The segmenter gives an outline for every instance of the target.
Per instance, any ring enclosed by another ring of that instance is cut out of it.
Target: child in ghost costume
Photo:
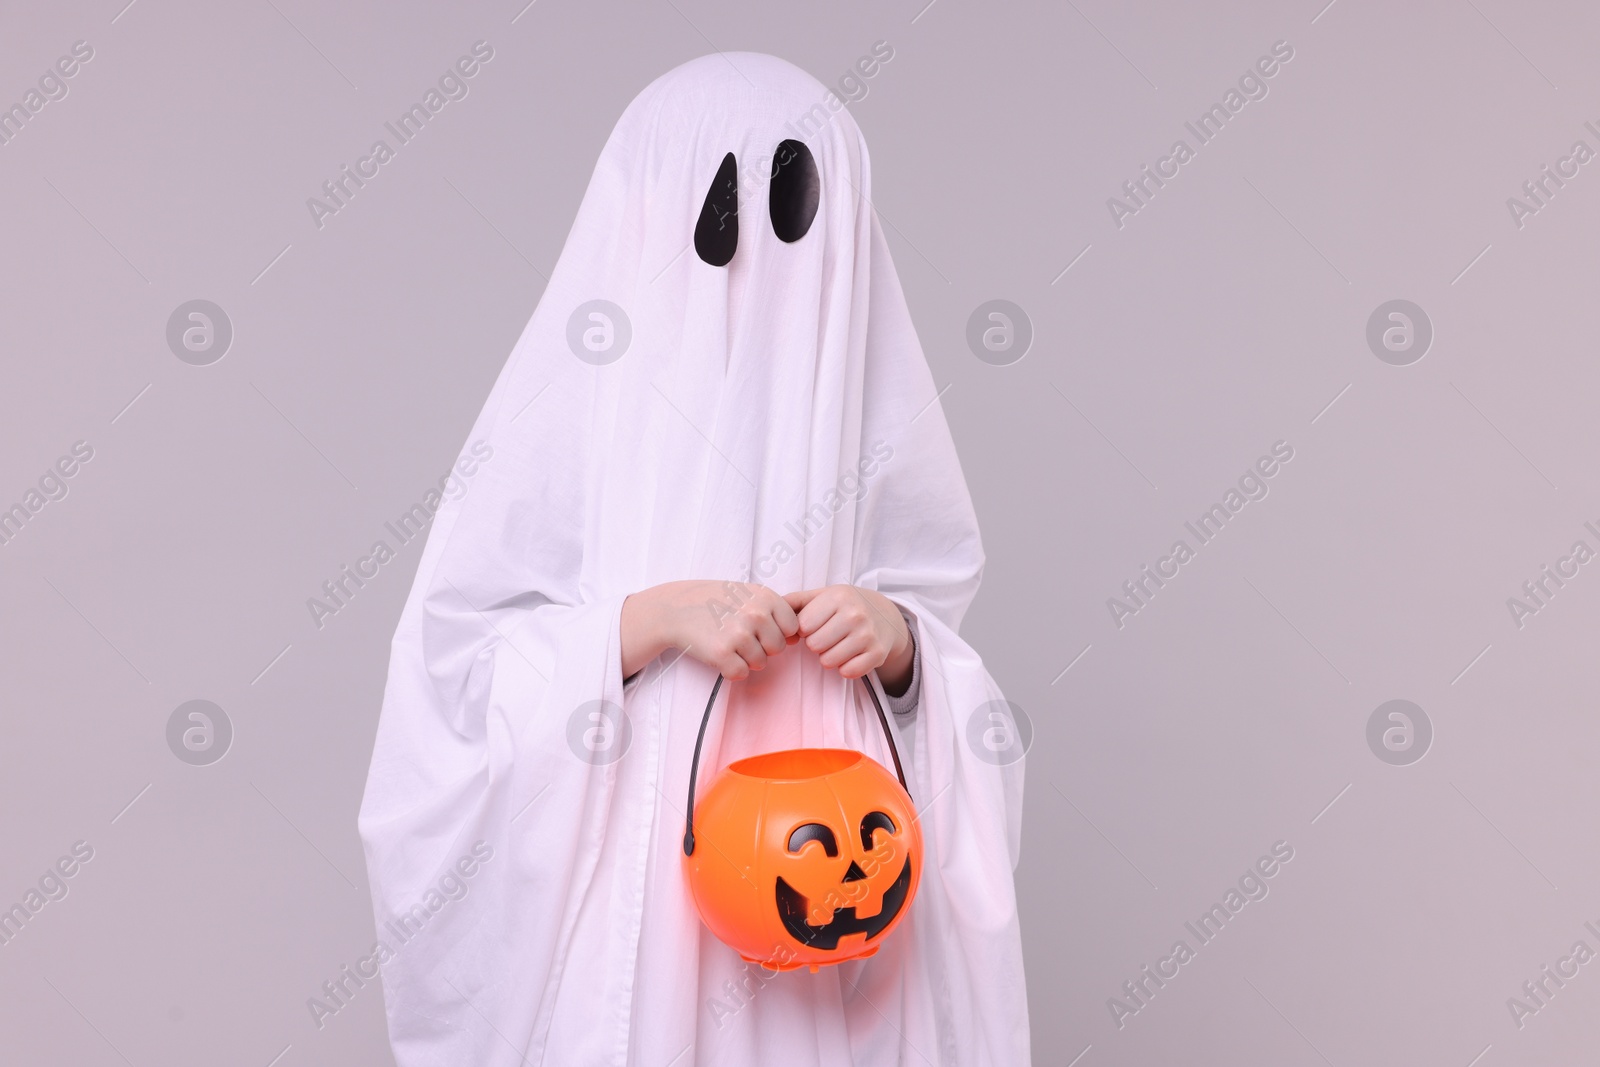
[[[475,424],[460,462],[475,468],[467,491],[439,507],[396,635],[359,826],[370,872],[392,1048],[399,1067],[624,1067],[1021,1066],[1029,1061],[1028,1019],[1013,876],[1021,835],[1022,763],[998,758],[984,742],[1001,693],[957,628],[979,585],[983,556],[970,496],[874,208],[867,146],[851,117],[813,77],[772,56],[731,52],[699,58],[660,76],[627,107],[604,147],[553,275]],[[700,783],[732,759],[792,747],[853,748],[893,768],[863,682],[884,686],[923,844],[919,891],[870,959],[778,973],[744,961],[702,924],[684,874],[684,804],[699,720],[718,673],[729,678],[705,739]]]

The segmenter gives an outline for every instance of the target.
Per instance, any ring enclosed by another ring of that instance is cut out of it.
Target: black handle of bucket
[[[686,811],[686,823],[683,845],[685,856],[693,855],[695,847],[693,820],[698,765],[709,719],[724,679],[719,673],[713,686],[701,721],[695,746],[688,788],[688,797]],[[890,726],[881,703],[866,676],[862,676],[861,681],[871,699],[890,750],[898,780],[909,797],[909,790]]]

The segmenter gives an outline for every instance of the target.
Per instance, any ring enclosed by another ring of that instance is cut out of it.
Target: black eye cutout
[[[694,242],[698,256],[709,265],[720,267],[731,261],[737,246],[738,230],[737,205],[737,166],[734,154],[730,152],[724,158],[709,188],[695,229]]]
[[[769,189],[769,213],[776,236],[786,243],[793,243],[806,235],[814,219],[820,202],[820,182],[814,157],[804,142],[786,138],[775,151]]]
[[[838,845],[834,834],[831,829],[824,825],[815,823],[809,823],[796,828],[791,834],[787,843],[787,850],[791,853],[799,852],[803,845],[811,841],[817,841],[821,843],[828,857],[838,857]]]
[[[862,821],[860,830],[863,849],[870,852],[873,847],[872,833],[874,829],[881,828],[888,830],[892,834],[896,832],[896,827],[893,821],[886,813],[875,811],[865,816]]]

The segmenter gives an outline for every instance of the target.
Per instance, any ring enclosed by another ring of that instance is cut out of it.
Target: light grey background
[[[1595,703],[1600,564],[1587,565],[1519,629],[1506,602],[1599,523],[1594,302],[1600,163],[1588,164],[1519,229],[1506,202],[1581,139],[1600,150],[1600,16],[1590,4],[1490,0],[1173,3],[630,3],[315,4],[304,0],[8,3],[0,30],[0,103],[11,104],[80,39],[95,55],[0,153],[5,255],[0,256],[0,506],[11,507],[79,440],[93,456],[0,552],[3,611],[0,906],[19,900],[80,839],[95,855],[0,953],[0,1026],[8,1064],[387,1064],[380,990],[368,985],[319,1029],[305,1003],[375,938],[356,821],[391,635],[421,549],[415,540],[318,630],[305,604],[443,476],[541,291],[605,137],[626,102],[663,70],[712,49],[773,51],[833,83],[881,39],[895,51],[852,108],[874,154],[876,198],[979,510],[991,563],[964,632],[1032,723],[1021,895],[1036,1064],[1568,1065],[1597,1047],[1600,964],[1587,964],[1519,1027],[1506,1002],[1600,925]],[[495,55],[425,130],[319,230],[305,204],[480,38]],[[1280,439],[1294,460],[1120,630],[1105,604]],[[1119,1029],[1107,1004],[1279,840],[1295,850],[1269,888]],[[1279,40],[1295,54],[1225,129],[1119,229],[1106,204]],[[215,301],[233,323],[232,349],[209,367],[180,362],[165,342],[168,316],[192,299]],[[1021,362],[989,366],[966,347],[967,316],[997,297],[1023,307],[1036,335]],[[1393,298],[1424,308],[1436,337],[1420,362],[1393,367],[1367,348],[1368,315]],[[1389,699],[1415,701],[1435,731],[1425,759],[1395,767],[1367,747],[1368,717]],[[224,708],[235,736],[221,761],[193,766],[167,748],[168,717],[196,698]]]

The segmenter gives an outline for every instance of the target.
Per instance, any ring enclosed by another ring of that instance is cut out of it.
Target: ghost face
[[[768,189],[769,219],[776,236],[785,243],[795,243],[807,234],[816,215],[820,200],[820,182],[814,156],[803,142],[788,139],[781,142],[774,152]],[[738,198],[738,163],[734,153],[729,152],[725,156],[708,189],[695,230],[694,242],[697,253],[704,262],[715,267],[725,267],[732,261],[737,250],[739,229]]]

